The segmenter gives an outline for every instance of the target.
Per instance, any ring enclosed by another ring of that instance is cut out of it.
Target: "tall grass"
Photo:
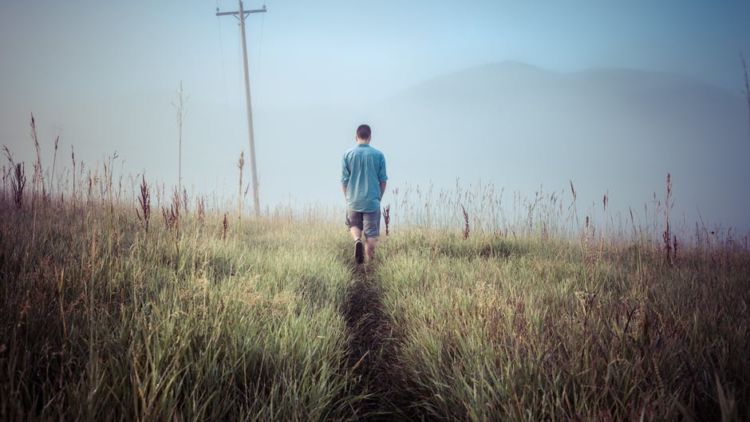
[[[750,258],[746,250],[690,251],[673,266],[663,259],[660,249],[636,245],[584,251],[565,242],[512,241],[486,235],[462,239],[459,233],[426,235],[416,230],[389,237],[381,252],[386,257],[377,271],[385,293],[384,304],[403,334],[402,357],[409,381],[401,393],[421,397],[411,410],[413,418],[475,420],[558,420],[687,419],[748,419],[750,391],[750,317],[748,313]]]
[[[503,193],[490,184],[439,192],[414,186],[393,190],[384,203],[387,228],[374,264],[353,270],[349,240],[336,211],[314,206],[297,209],[283,207],[241,223],[242,180],[236,198],[207,205],[205,197],[174,189],[142,179],[130,198],[114,192],[114,154],[101,168],[77,162],[71,148],[72,176],[56,197],[44,191],[39,153],[31,189],[25,189],[24,167],[5,149],[9,164],[0,207],[0,419],[314,420],[376,418],[440,420],[677,420],[750,419],[750,289],[750,253],[746,242],[697,224],[692,242],[680,241],[670,222],[671,178],[667,180],[666,199],[643,212],[654,220],[639,223],[631,212],[630,227],[616,226],[609,213],[608,194],[603,197],[600,217],[589,211],[579,219],[575,186],[570,182],[571,200],[565,192],[537,192],[533,199],[514,194],[509,212],[503,205]],[[164,219],[152,219],[152,204]],[[229,216],[238,199],[238,218]]]
[[[335,252],[336,232],[323,223],[302,230],[266,220],[243,225],[243,232],[230,232],[223,241],[220,217],[211,214],[204,223],[183,216],[182,236],[163,225],[152,225],[148,232],[139,223],[131,207],[116,208],[90,206],[82,212],[64,207],[39,209],[37,237],[28,237],[31,215],[3,204],[0,208],[0,402],[0,419],[58,418],[115,419],[270,419],[303,420],[343,417],[359,398],[346,394],[350,383],[344,363],[345,343],[344,324],[338,310],[349,273]]]

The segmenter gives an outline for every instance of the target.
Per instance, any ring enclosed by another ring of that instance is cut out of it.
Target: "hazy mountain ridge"
[[[646,92],[657,90],[666,92],[682,89],[692,91],[699,90],[708,95],[719,97],[729,96],[741,100],[740,94],[734,94],[722,88],[703,81],[679,74],[657,71],[611,67],[593,68],[571,72],[559,72],[548,70],[526,63],[510,61],[491,63],[439,76],[415,85],[393,97],[411,97],[433,91],[446,85],[458,90],[466,91],[468,87],[480,87],[485,91],[492,91],[492,88],[520,88],[518,84],[538,83],[545,87],[553,83],[562,84],[580,84],[607,89],[617,88],[631,90],[636,88]]]

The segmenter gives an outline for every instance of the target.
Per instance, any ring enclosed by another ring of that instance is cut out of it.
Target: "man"
[[[365,252],[369,260],[373,260],[378,238],[381,215],[380,208],[380,202],[385,191],[387,178],[385,159],[383,153],[370,146],[371,130],[368,125],[362,124],[357,128],[356,135],[357,145],[346,152],[343,157],[342,168],[342,189],[347,202],[347,214],[346,223],[355,242],[355,263],[363,264]],[[362,239],[363,232],[365,237],[364,254]]]

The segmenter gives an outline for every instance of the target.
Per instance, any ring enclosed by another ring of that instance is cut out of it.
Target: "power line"
[[[222,34],[221,21],[217,15],[217,27],[219,39],[219,43],[221,60],[222,82],[222,89],[223,99],[225,110],[227,107],[227,91],[226,76],[225,59],[223,51],[223,38]],[[217,11],[219,8],[219,0],[216,0],[216,5]]]

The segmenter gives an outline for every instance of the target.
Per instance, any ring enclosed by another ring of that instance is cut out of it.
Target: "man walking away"
[[[355,263],[363,264],[365,252],[369,260],[373,260],[379,234],[381,214],[380,202],[385,191],[387,178],[385,158],[382,152],[370,146],[371,130],[368,125],[362,124],[357,128],[356,137],[357,145],[346,152],[343,157],[342,166],[342,189],[347,201],[347,213],[346,224],[355,241]],[[363,232],[365,237],[364,254],[362,239]]]

